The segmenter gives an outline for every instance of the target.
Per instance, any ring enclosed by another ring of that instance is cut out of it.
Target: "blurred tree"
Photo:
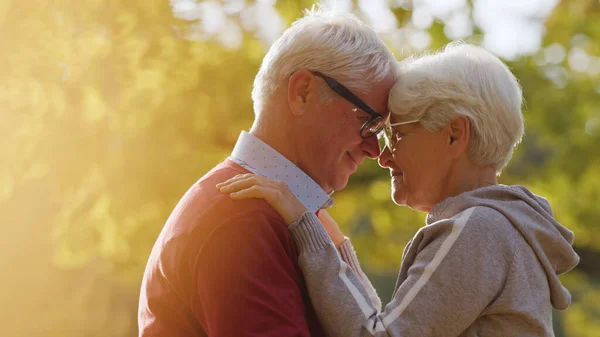
[[[136,312],[139,283],[151,247],[169,213],[188,186],[229,154],[240,131],[249,127],[253,118],[250,94],[253,79],[268,45],[313,1],[211,1],[177,0],[156,2],[140,1],[98,1],[72,2],[64,0],[29,2],[6,0],[0,4],[0,37],[4,51],[0,56],[0,131],[4,138],[0,150],[0,211],[4,218],[0,240],[0,266],[9,274],[0,283],[4,305],[0,310],[0,334],[4,336],[136,336]],[[500,15],[505,8],[492,1],[415,2],[399,1],[391,3],[363,1],[337,1],[337,5],[354,11],[378,31],[400,58],[410,53],[438,47],[457,37],[482,44],[505,58],[522,83],[527,104],[525,110],[527,135],[501,179],[505,183],[525,184],[551,201],[557,218],[576,232],[576,246],[583,258],[580,268],[563,278],[575,297],[572,308],[557,317],[557,335],[595,337],[600,329],[600,268],[597,262],[600,254],[600,212],[597,206],[600,199],[600,45],[600,6],[596,0],[573,0],[547,4],[539,8],[525,2],[519,16]],[[370,160],[352,179],[347,189],[334,195],[336,206],[331,211],[355,242],[363,264],[370,270],[385,301],[389,295],[405,243],[423,223],[423,215],[393,205],[389,199],[389,175]],[[496,18],[517,20],[502,26]]]

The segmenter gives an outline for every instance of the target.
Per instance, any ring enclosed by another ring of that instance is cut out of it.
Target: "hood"
[[[548,279],[550,288],[552,305],[559,310],[564,310],[570,305],[571,296],[567,289],[562,286],[558,276],[574,268],[579,263],[579,257],[573,249],[574,233],[554,219],[550,205],[546,199],[534,194],[523,186],[494,185],[473,190],[445,200],[434,207],[427,216],[427,225],[442,219],[449,218],[469,208],[477,206],[483,206],[492,208],[503,214],[518,230],[532,248],[544,269]]]

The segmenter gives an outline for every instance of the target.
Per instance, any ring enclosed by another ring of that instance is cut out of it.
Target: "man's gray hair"
[[[259,114],[265,102],[269,101],[274,92],[282,85],[287,85],[287,79],[297,70],[306,69],[312,71],[318,71],[333,78],[357,93],[365,93],[374,85],[391,76],[395,76],[397,63],[393,55],[373,30],[352,14],[330,11],[320,7],[313,7],[313,9],[305,11],[305,16],[295,21],[271,47],[264,58],[259,71],[255,79],[252,94],[255,113]]]
[[[419,119],[422,125],[430,131],[438,131],[455,116],[460,115],[468,117],[471,125],[470,142],[468,154],[475,163],[484,166],[493,166],[499,175],[509,161],[516,146],[521,141],[524,131],[522,111],[522,91],[518,81],[505,64],[499,59],[484,49],[473,45],[458,42],[447,45],[442,51],[418,57],[410,57],[400,62],[398,80],[391,91],[388,105],[391,112],[404,120]]]

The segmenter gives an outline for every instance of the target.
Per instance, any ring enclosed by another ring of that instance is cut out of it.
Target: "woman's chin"
[[[406,206],[407,204],[407,197],[405,193],[402,193],[402,191],[394,189],[392,189],[391,198],[394,203],[399,206]]]

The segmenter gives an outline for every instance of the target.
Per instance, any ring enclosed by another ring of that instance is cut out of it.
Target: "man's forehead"
[[[382,81],[373,87],[369,96],[372,98],[372,104],[378,108],[378,112],[387,116],[388,112],[388,102],[389,94],[395,82],[395,78],[387,78]]]
[[[371,107],[377,112],[387,118],[389,114],[388,109],[388,104],[389,90],[385,90],[385,88],[378,88],[376,87],[367,94],[362,97],[363,101]]]

